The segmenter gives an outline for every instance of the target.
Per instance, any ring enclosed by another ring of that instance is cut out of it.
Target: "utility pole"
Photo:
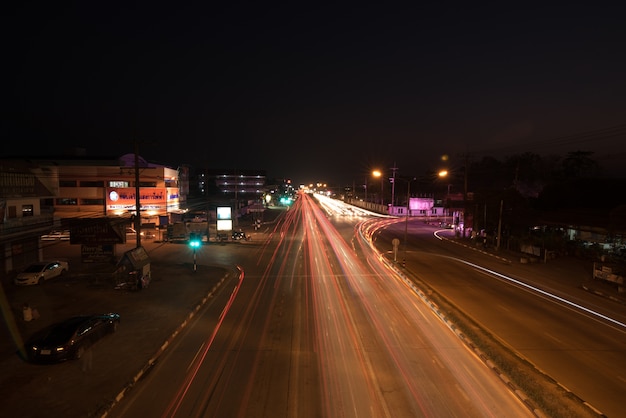
[[[234,201],[235,205],[234,206],[234,226],[237,227],[238,225],[238,180],[237,169],[235,169],[234,172],[235,181],[234,182],[235,186],[234,193]]]
[[[364,198],[365,202],[368,202],[367,193],[367,177],[365,178],[364,189]]]
[[[141,225],[140,202],[140,184],[139,161],[139,154],[138,156],[139,147],[138,142],[135,138],[134,145],[134,152],[135,174],[135,197],[136,213],[134,223],[136,234],[136,248],[141,248]]]
[[[392,178],[390,178],[392,185],[392,198],[391,200],[392,212],[395,205],[395,183],[396,171],[399,169],[396,167],[396,163],[394,161],[394,166],[391,168],[392,172]]]
[[[139,145],[140,141],[137,140],[135,134],[135,138],[132,140],[134,152],[134,169],[135,191],[135,211],[133,223],[133,226],[136,232],[136,248],[141,247],[141,205],[140,182],[139,151]],[[141,141],[144,144],[153,144],[153,142],[149,142]]]
[[[411,182],[410,178],[407,182],[407,201],[406,208],[407,212],[405,218],[404,244],[405,256],[406,257],[407,246],[408,230],[408,222],[410,214],[410,186]]]
[[[463,204],[463,228],[462,237],[465,238],[466,236],[467,214],[467,205],[468,183],[468,169],[469,157],[467,153],[465,154],[464,175],[464,181]]]
[[[210,227],[209,220],[211,219],[210,210],[211,202],[208,185],[209,179],[209,171],[208,166],[205,168],[204,185],[204,189],[206,200],[206,240],[208,244],[210,241]]]

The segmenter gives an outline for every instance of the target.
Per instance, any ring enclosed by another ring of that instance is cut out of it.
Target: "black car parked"
[[[120,322],[120,315],[116,313],[75,316],[49,326],[35,333],[25,344],[27,360],[33,362],[52,363],[75,359],[79,359],[90,346],[106,335],[115,332]]]

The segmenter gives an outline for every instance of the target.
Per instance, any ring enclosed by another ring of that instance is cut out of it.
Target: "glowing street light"
[[[384,205],[383,190],[383,176],[381,171],[379,170],[374,170],[372,173],[373,176],[377,178],[379,178],[380,176],[381,182],[381,205]]]

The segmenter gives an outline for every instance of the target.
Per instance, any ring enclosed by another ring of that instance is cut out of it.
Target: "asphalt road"
[[[429,289],[444,297],[449,304],[510,347],[521,357],[526,359],[592,408],[609,416],[618,416],[622,409],[622,399],[626,391],[623,378],[626,374],[622,361],[626,347],[625,333],[626,313],[623,297],[612,288],[591,279],[592,261],[562,258],[542,263],[521,263],[519,254],[473,246],[455,239],[452,231],[434,228],[417,222],[410,226],[407,267],[423,289]],[[398,224],[389,227],[377,237],[377,245],[381,250],[391,250],[391,241],[404,233],[404,225]],[[433,237],[435,233],[449,239],[438,240]],[[391,259],[391,252],[385,254]],[[401,250],[399,257],[405,257]]]
[[[133,394],[110,412],[112,417],[158,416],[177,417],[203,416],[212,417],[251,416],[298,417],[485,416],[532,416],[532,412],[488,368],[484,367],[456,336],[448,330],[424,303],[399,280],[392,279],[389,271],[368,245],[357,244],[367,256],[357,257],[348,240],[343,240],[319,207],[304,198],[290,211],[273,234],[272,245],[264,246],[258,255],[258,260],[240,260],[245,273],[239,281],[228,282],[212,304],[198,314]],[[262,268],[250,268],[250,261]]]
[[[242,243],[215,246],[215,263],[200,264],[194,273],[190,258],[173,260],[161,257],[152,260],[153,281],[148,288],[139,292],[117,291],[107,277],[110,266],[80,264],[77,246],[61,243],[47,248],[44,253],[47,258],[62,255],[73,263],[72,274],[65,278],[52,281],[43,285],[20,288],[4,283],[1,302],[5,319],[0,346],[0,361],[3,372],[0,384],[4,399],[0,406],[0,415],[33,417],[64,416],[70,417],[99,416],[108,409],[123,389],[133,386],[136,379],[149,371],[150,360],[157,357],[165,344],[205,300],[213,294],[223,280],[233,279],[238,273],[225,254],[229,251],[240,251]],[[28,364],[21,359],[19,349],[22,339],[48,324],[71,315],[88,312],[111,312],[121,313],[122,323],[117,333],[105,338],[92,349],[91,362],[78,361],[46,366]],[[578,289],[583,288],[607,299],[607,303],[622,303],[621,295],[595,283],[571,262],[564,261],[531,267],[541,269],[541,274],[558,282],[567,276],[567,284]],[[38,310],[41,318],[32,322],[23,322],[20,309],[25,301]],[[176,245],[144,242],[151,254],[161,245]],[[577,275],[581,280],[573,279],[572,274]],[[121,346],[124,354],[118,355]]]

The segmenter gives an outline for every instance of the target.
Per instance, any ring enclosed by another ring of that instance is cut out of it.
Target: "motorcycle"
[[[234,240],[246,240],[246,241],[250,239],[250,237],[240,230],[241,231],[233,231],[231,238]]]

